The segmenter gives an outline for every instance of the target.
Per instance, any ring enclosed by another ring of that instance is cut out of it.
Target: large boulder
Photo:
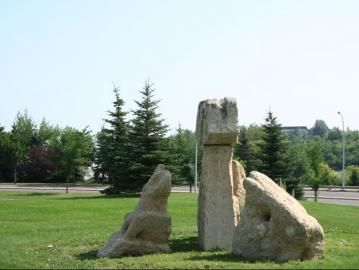
[[[226,97],[222,99],[210,99],[200,102],[198,107],[197,118],[196,131],[198,143],[201,145],[219,145],[232,144],[237,143],[238,133],[238,111],[236,102],[237,101],[233,98]]]
[[[98,257],[119,257],[125,255],[139,255],[162,252],[169,252],[170,250],[168,243],[168,239],[171,231],[171,218],[167,212],[167,203],[171,188],[171,175],[169,171],[165,169],[165,165],[159,164],[154,173],[143,188],[140,200],[134,212],[127,214],[121,229],[113,234],[105,245],[98,252]]]
[[[285,261],[295,259],[299,259],[304,260],[321,258],[324,248],[324,233],[322,228],[315,218],[309,215],[301,204],[297,201],[265,175],[258,172],[251,172],[249,177],[244,180],[244,187],[246,191],[245,206],[240,215],[240,222],[235,231],[233,242],[233,250],[234,254],[249,258],[262,259],[267,259],[279,261]]]

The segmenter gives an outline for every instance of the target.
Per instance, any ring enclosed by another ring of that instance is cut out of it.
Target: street
[[[324,203],[344,205],[348,205],[359,206],[359,190],[343,191],[336,189],[329,191],[326,189],[320,189],[318,196],[318,201]],[[34,192],[43,192],[50,193],[61,192],[65,192],[65,186],[62,184],[54,184],[32,183],[20,183],[16,185],[12,184],[0,184],[0,191]],[[69,186],[69,192],[98,192],[108,186]],[[172,192],[189,192],[190,190],[189,186],[177,186],[172,188]],[[314,195],[313,191],[307,188],[303,191],[305,191],[305,196],[306,200],[310,201],[314,201]],[[192,191],[194,190],[192,187]]]

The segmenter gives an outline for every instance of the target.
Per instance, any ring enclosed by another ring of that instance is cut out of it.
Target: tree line
[[[80,130],[69,127],[62,128],[50,125],[44,118],[38,127],[29,115],[27,111],[22,113],[18,113],[13,124],[10,132],[6,132],[2,126],[0,129],[0,181],[9,181],[12,179],[16,184],[19,180],[22,182],[67,182],[79,180],[83,177],[85,167],[90,166],[94,151],[94,147],[91,134],[87,128]]]
[[[289,193],[301,198],[303,194],[300,184],[308,184],[313,188],[316,197],[320,185],[340,185],[342,175],[337,171],[341,170],[342,162],[342,132],[337,128],[329,129],[323,120],[317,120],[312,128],[308,130],[299,128],[288,133],[284,133],[279,122],[272,112],[269,111],[264,124],[260,126],[254,125],[247,127],[243,126],[240,128],[239,143],[235,149],[234,155],[244,166],[247,172],[254,170],[260,171],[266,174],[276,182],[284,187]],[[347,140],[346,147],[347,158],[344,179],[346,185],[359,185],[359,151],[359,132],[347,130],[346,135]]]
[[[114,100],[111,108],[108,112],[101,129],[95,136],[87,127],[82,130],[70,127],[63,128],[52,125],[44,119],[38,126],[26,111],[17,115],[9,132],[0,126],[0,181],[43,182],[72,182],[81,181],[88,167],[93,168],[95,181],[110,184],[105,193],[114,193],[128,191],[138,191],[149,178],[158,163],[166,164],[172,173],[174,184],[193,184],[195,171],[195,151],[196,139],[193,131],[178,127],[174,135],[168,135],[168,126],[158,111],[160,102],[155,96],[155,88],[148,80],[140,91],[140,100],[135,101],[136,107],[133,111],[124,111],[125,102],[121,97],[120,88],[114,87]],[[234,157],[242,163],[248,173],[254,169],[266,174],[296,197],[301,197],[303,193],[299,184],[309,184],[317,191],[320,184],[340,184],[340,175],[336,172],[341,170],[341,160],[342,132],[337,128],[330,129],[323,120],[317,120],[311,129],[296,129],[292,132],[284,133],[278,120],[272,112],[268,112],[264,123],[260,125],[241,126],[238,144],[234,147]],[[345,176],[346,184],[359,185],[359,132],[346,130],[347,172]],[[200,170],[201,149],[199,148],[199,167]]]
[[[92,167],[96,181],[112,185],[106,192],[111,193],[126,191],[138,191],[148,179],[157,165],[161,163],[166,164],[173,174],[173,182],[179,184],[192,184],[194,179],[195,139],[194,133],[179,126],[174,135],[168,136],[168,127],[159,112],[159,101],[155,97],[153,85],[148,80],[140,91],[141,99],[136,102],[137,108],[130,112],[124,111],[124,102],[120,95],[120,89],[114,86],[114,99],[112,109],[108,111],[102,130],[94,135],[86,128],[82,130],[70,127],[61,128],[50,124],[44,120],[37,126],[27,111],[18,113],[9,132],[0,126],[0,181],[29,182],[74,182],[82,180],[87,168]]]
[[[167,136],[168,127],[158,110],[160,101],[155,98],[153,85],[147,81],[140,92],[141,96],[141,100],[135,102],[138,108],[131,112],[132,117],[129,121],[127,117],[130,112],[125,112],[123,108],[125,102],[121,99],[118,87],[114,89],[115,99],[113,103],[113,110],[108,111],[108,118],[104,119],[106,124],[96,136],[95,171],[95,175],[96,179],[106,181],[111,184],[111,188],[107,189],[106,192],[111,193],[116,193],[122,191],[135,191],[140,189],[146,182],[152,174],[156,166],[161,163],[166,164],[172,173],[174,183],[182,183],[186,182],[192,184],[194,176],[194,160],[195,138],[194,133],[188,130],[184,130],[179,126],[175,135]]]

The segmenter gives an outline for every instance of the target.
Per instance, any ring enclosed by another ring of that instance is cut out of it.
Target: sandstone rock
[[[238,223],[240,218],[240,212],[243,207],[244,207],[245,199],[245,190],[243,186],[243,183],[246,176],[245,175],[245,171],[242,165],[238,162],[234,160],[232,160],[232,189],[233,193],[232,195],[234,214],[235,212],[235,217],[234,222],[236,227]]]
[[[170,172],[166,170],[164,165],[159,164],[154,173],[143,188],[140,200],[134,212],[127,214],[120,230],[112,235],[106,244],[98,252],[98,257],[117,257],[125,255],[139,255],[162,252],[169,252],[170,250],[168,243],[168,239],[171,231],[171,219],[167,212],[167,202],[171,189],[171,176]]]
[[[232,240],[235,227],[238,222],[243,191],[242,183],[244,178],[244,171],[238,163],[232,161],[232,144],[237,142],[238,134],[238,112],[235,99],[231,98],[225,98],[223,99],[211,99],[200,102],[198,109],[197,118],[196,134],[198,143],[204,145],[203,151],[200,187],[198,203],[198,229],[200,246],[205,250],[209,250],[218,248],[232,251]]]
[[[308,214],[302,205],[265,175],[258,172],[251,172],[250,176],[244,180],[244,187],[246,191],[245,206],[240,215],[240,222],[235,231],[233,242],[233,250],[234,254],[249,258],[268,259],[280,261],[285,261],[295,259],[316,259],[321,257],[324,249],[324,232],[317,220]]]
[[[198,143],[201,145],[233,144],[237,142],[238,134],[238,112],[235,98],[227,98],[222,99],[211,99],[200,102],[198,109],[197,118],[196,131]]]
[[[221,146],[213,145],[204,147],[203,153],[200,188],[198,203],[198,222],[199,242],[201,247],[205,250],[210,250],[218,248],[232,251],[232,243],[235,226],[239,221],[240,206],[244,192],[242,184],[245,176],[244,170],[240,164],[232,160],[232,147],[228,145]]]

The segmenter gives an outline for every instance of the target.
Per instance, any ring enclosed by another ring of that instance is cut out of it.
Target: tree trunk
[[[192,193],[192,184],[191,182],[189,186],[190,188],[190,193]]]
[[[314,201],[317,202],[318,193],[318,189],[316,187],[314,190]]]
[[[66,181],[66,193],[70,192],[69,191],[69,179],[67,176]]]
[[[16,186],[17,182],[17,167],[15,164],[14,173],[14,183]]]

